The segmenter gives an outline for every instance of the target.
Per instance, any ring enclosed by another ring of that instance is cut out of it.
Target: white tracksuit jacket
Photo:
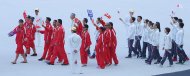
[[[82,41],[81,37],[75,33],[71,33],[73,34],[69,37],[69,45],[71,48],[71,55],[72,55],[71,59],[72,73],[81,73],[81,67],[80,54],[80,49]],[[74,52],[74,50],[77,50],[77,52]],[[74,63],[77,62],[77,64]]]

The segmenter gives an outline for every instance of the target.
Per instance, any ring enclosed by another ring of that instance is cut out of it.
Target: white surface
[[[172,72],[190,69],[190,63],[188,62],[184,65],[175,65],[171,68],[165,67],[168,65],[168,61],[164,64],[164,68],[161,68],[157,65],[152,65],[150,66],[145,64],[143,60],[134,58],[130,59],[123,58],[128,55],[128,51],[126,47],[126,40],[125,36],[126,36],[124,25],[118,20],[119,17],[116,11],[120,10],[123,16],[127,17],[129,9],[135,9],[135,16],[141,15],[145,18],[152,20],[154,22],[158,20],[161,24],[162,29],[166,27],[171,27],[169,23],[170,23],[170,14],[172,10],[176,10],[176,15],[183,18],[185,24],[184,49],[189,56],[190,52],[189,51],[190,47],[188,47],[189,43],[190,35],[189,36],[190,21],[189,12],[190,14],[189,0],[0,0],[0,7],[1,11],[0,16],[0,59],[0,74],[3,76],[11,76],[15,75],[20,76],[43,76],[41,75],[49,76],[53,76],[51,75],[57,76],[62,75],[67,76],[71,76],[70,66],[62,66],[57,64],[53,66],[49,66],[43,62],[36,61],[41,55],[44,47],[37,47],[38,57],[27,57],[29,64],[24,64],[18,63],[22,60],[20,56],[17,65],[12,65],[10,62],[14,59],[16,46],[14,37],[10,38],[6,34],[11,31],[19,23],[17,23],[20,18],[23,18],[22,14],[25,9],[28,12],[26,13],[34,16],[34,9],[39,7],[40,11],[40,16],[44,18],[47,16],[51,17],[53,21],[53,19],[61,18],[63,20],[63,24],[66,32],[66,40],[70,33],[70,29],[71,21],[69,17],[72,12],[76,13],[78,18],[81,19],[87,16],[87,9],[92,9],[94,13],[95,18],[102,16],[106,11],[112,15],[112,20],[117,33],[118,42],[117,53],[119,60],[120,64],[117,66],[112,66],[105,68],[107,69],[102,70],[95,68],[97,67],[95,59],[93,60],[89,60],[89,65],[83,69],[84,74],[80,76],[114,76],[119,75],[124,76],[148,76],[152,75]],[[91,47],[91,52],[94,47],[95,40],[94,37],[94,33],[95,29],[89,21],[90,28],[90,32],[93,44]],[[175,7],[179,3],[184,7],[180,9]],[[65,46],[67,53],[69,52],[69,48],[67,42]],[[163,55],[163,50],[160,54]],[[70,54],[69,57],[70,60]]]

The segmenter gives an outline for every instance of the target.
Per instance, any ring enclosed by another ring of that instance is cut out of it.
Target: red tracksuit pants
[[[98,66],[102,69],[106,68],[105,67],[105,59],[104,61],[105,57],[104,59],[104,54],[103,50],[96,50],[96,57]]]
[[[26,49],[26,54],[30,54],[30,48],[36,49],[35,48],[34,40],[29,40],[25,42],[25,46],[27,50]]]
[[[64,64],[69,64],[67,56],[65,50],[63,46],[57,45],[58,46],[54,46],[53,53],[50,59],[50,63],[53,64],[54,64],[55,59],[58,57],[59,58],[59,62],[62,62],[64,59]]]
[[[88,56],[87,52],[86,52],[84,47],[81,47],[80,51],[81,63],[83,64],[87,64],[88,60]]]
[[[117,58],[116,51],[116,46],[114,46],[110,47],[111,52],[110,50],[111,56],[111,62],[112,64],[112,59],[116,65],[117,64],[119,63],[119,62]]]
[[[44,45],[44,50],[43,54],[41,58],[45,59],[48,51],[49,51],[49,49],[50,43],[46,43],[46,41]]]

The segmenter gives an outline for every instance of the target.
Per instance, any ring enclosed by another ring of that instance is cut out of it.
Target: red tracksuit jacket
[[[18,26],[13,30],[17,32],[16,35],[16,40],[15,38],[16,44],[23,44],[24,39],[25,35],[25,31],[23,25],[22,27]]]
[[[104,47],[103,48],[104,44],[104,36],[103,35],[105,34],[101,33],[100,33],[98,38],[97,41],[95,48],[96,54],[97,63],[101,69],[104,69],[105,67],[105,60]]]
[[[43,34],[44,34],[44,41],[49,41],[50,43],[52,34],[53,31],[53,28],[51,24],[49,23],[47,24],[46,25],[45,30],[39,32]]]
[[[18,26],[13,30],[17,32],[16,35],[16,39],[15,40],[17,45],[16,54],[24,54],[23,44],[25,35],[25,31],[23,25],[22,27]]]
[[[82,39],[82,43],[80,51],[81,61],[82,64],[87,64],[88,60],[88,56],[87,51],[85,51],[87,47],[90,47],[91,43],[92,45],[90,35],[88,31],[83,31],[81,35]]]

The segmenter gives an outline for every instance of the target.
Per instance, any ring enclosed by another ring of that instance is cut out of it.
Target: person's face
[[[83,20],[83,24],[85,24],[86,23],[84,18]]]
[[[56,24],[56,21],[53,21],[53,25],[55,28]]]
[[[99,20],[96,20],[96,23],[99,24],[100,24]]]
[[[59,22],[56,22],[56,26],[59,26],[60,25]]]
[[[29,19],[29,23],[33,23],[32,19]]]
[[[167,35],[168,31],[167,33],[166,28],[164,31]]]
[[[153,29],[156,29],[157,27],[155,23],[153,26]]]
[[[39,11],[35,10],[35,14],[38,15]]]
[[[139,22],[141,22],[142,19],[138,17],[137,20]]]
[[[73,14],[72,16],[71,14],[70,19],[73,20],[74,18]]]
[[[44,22],[48,23],[50,22],[46,19],[46,21]]]
[[[23,26],[23,22],[19,22],[19,26]]]
[[[100,34],[102,31],[101,29],[98,30]]]
[[[130,15],[133,16],[134,12],[129,12]]]
[[[133,23],[133,21],[131,17],[130,19],[130,23]]]

